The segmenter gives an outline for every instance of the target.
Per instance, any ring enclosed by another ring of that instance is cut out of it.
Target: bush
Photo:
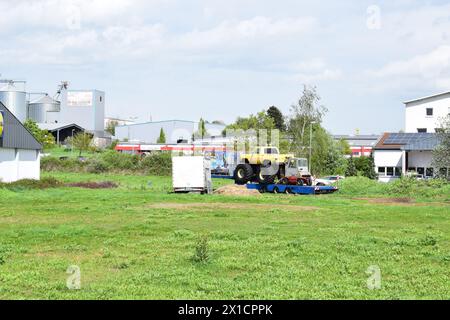
[[[88,173],[93,173],[98,174],[107,172],[109,170],[109,166],[108,165],[105,161],[96,159],[90,160],[87,166],[86,169]]]
[[[140,161],[140,157],[137,155],[132,155],[109,150],[99,155],[100,159],[107,163],[110,168],[114,170],[129,170],[133,171],[138,169],[138,165]]]
[[[42,189],[55,188],[63,185],[61,182],[52,177],[47,177],[49,178],[44,178],[40,180],[30,180],[26,179],[11,183],[1,183],[0,181],[0,188],[15,190],[20,189],[18,190],[25,189]]]
[[[142,159],[140,163],[140,169],[142,169],[144,173],[151,175],[162,176],[166,176],[171,174],[172,168],[172,159],[171,154],[166,152],[167,153],[158,153],[149,155]]]
[[[193,261],[197,263],[205,263],[209,261],[210,257],[209,255],[208,238],[206,235],[200,237],[196,244],[194,256],[192,258]]]

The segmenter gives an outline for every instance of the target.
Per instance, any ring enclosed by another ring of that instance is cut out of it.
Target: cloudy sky
[[[301,92],[303,84],[315,85],[329,111],[324,124],[332,133],[376,133],[401,130],[404,126],[402,101],[450,90],[450,5],[448,1],[428,0],[368,1],[362,0],[318,1],[286,0],[271,1],[255,0],[104,0],[0,0],[0,72],[4,78],[26,79],[29,91],[44,91],[53,94],[61,80],[69,80],[72,89],[96,88],[107,92],[107,116],[138,117],[141,121],[172,119],[197,120],[201,117],[230,122],[240,115],[244,116],[275,104],[286,114]]]

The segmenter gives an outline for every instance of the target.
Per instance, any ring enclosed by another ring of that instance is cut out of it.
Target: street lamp
[[[313,131],[312,129],[314,124],[318,124],[316,123],[318,122],[312,121],[310,123],[310,139],[309,156],[309,168],[310,174],[312,174],[312,137]]]

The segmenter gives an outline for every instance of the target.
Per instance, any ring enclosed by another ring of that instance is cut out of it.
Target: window
[[[101,103],[103,99],[101,95],[100,97],[100,101]]]
[[[432,168],[427,168],[426,171],[426,176],[429,177],[433,177],[434,175],[434,169]]]
[[[394,176],[394,167],[387,167],[387,174],[385,175],[390,176]]]
[[[448,173],[448,169],[446,168],[442,168],[439,170],[439,174],[441,178],[443,178],[447,177]]]
[[[408,172],[416,172],[416,168],[414,167],[410,167],[409,169],[408,167]]]
[[[397,167],[395,171],[395,176],[397,177],[401,177],[402,175],[402,169],[401,167]]]
[[[386,174],[386,168],[384,167],[379,167],[378,170],[379,175],[385,176]]]
[[[425,128],[418,128],[417,131],[418,129],[418,133],[427,133],[427,129]]]
[[[417,173],[420,175],[425,175],[425,168],[417,168]]]
[[[266,154],[271,154],[275,155],[279,153],[278,152],[277,149],[273,148],[267,148],[266,150]]]
[[[430,117],[432,117],[434,113],[434,112],[433,108],[427,108],[426,111],[426,115]]]

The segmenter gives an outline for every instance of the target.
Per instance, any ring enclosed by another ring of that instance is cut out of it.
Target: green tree
[[[193,134],[193,140],[198,139],[203,139],[208,136],[208,133],[206,127],[206,123],[204,119],[202,117],[199,122],[198,129],[198,131],[197,132]]]
[[[33,120],[29,119],[27,119],[24,124],[25,128],[30,132],[31,132],[38,142],[42,144],[44,149],[48,150],[54,148],[56,144],[54,136],[46,130],[41,130],[38,126]]]
[[[115,130],[119,123],[117,122],[119,121],[113,120],[112,121],[108,121],[107,126],[105,131],[109,133],[113,136],[115,136]]]
[[[358,175],[358,171],[356,167],[355,161],[353,157],[353,156],[348,159],[348,161],[347,168],[345,174],[348,177],[353,177]]]
[[[373,180],[376,179],[377,175],[375,171],[375,165],[373,156],[367,157],[364,156],[357,158],[354,160],[356,168],[358,174]]]
[[[439,140],[439,144],[433,152],[433,167],[437,168],[437,172],[440,177],[444,178],[447,176],[448,179],[450,179],[450,172],[448,172],[450,169],[450,115],[445,118],[441,120],[440,129],[436,132]]]
[[[272,118],[275,124],[275,128],[283,132],[286,130],[285,120],[283,115],[282,113],[277,107],[273,106],[267,110],[267,115],[271,118]]]
[[[166,136],[164,131],[162,127],[160,133],[158,140],[157,138],[157,143],[160,144],[165,144],[166,142]]]
[[[315,87],[304,86],[303,92],[301,97],[296,104],[291,106],[291,110],[292,114],[289,121],[289,135],[291,136],[293,143],[293,149],[298,151],[305,148],[305,144],[310,142],[306,139],[308,135],[307,131],[309,131],[310,125],[314,122],[317,124],[321,124],[324,116],[328,110],[328,109],[319,103],[321,99],[317,92]]]
[[[340,139],[337,143],[337,145],[340,151],[343,155],[352,155],[352,151],[350,146],[348,142],[345,140],[344,139]]]
[[[91,134],[80,132],[74,136],[67,139],[68,144],[74,149],[80,150],[79,151],[79,156],[81,156],[83,151],[86,151],[90,149],[92,142],[93,138]]]

